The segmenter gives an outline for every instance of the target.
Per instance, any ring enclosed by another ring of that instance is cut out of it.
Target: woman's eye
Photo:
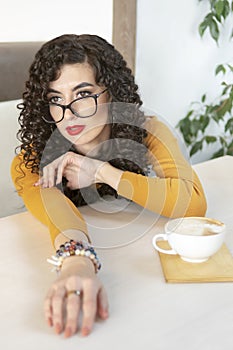
[[[90,91],[82,91],[78,93],[78,97],[84,97],[88,96],[92,94]]]
[[[48,99],[50,103],[59,103],[61,101],[61,97],[55,96],[53,96]]]

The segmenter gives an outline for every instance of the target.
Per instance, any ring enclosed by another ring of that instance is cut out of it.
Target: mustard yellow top
[[[169,217],[196,216],[204,216],[207,208],[204,192],[200,182],[196,174],[190,165],[185,159],[180,150],[177,140],[166,125],[155,118],[155,116],[147,119],[146,127],[148,134],[145,140],[145,145],[148,150],[148,156],[156,176],[149,177],[126,171],[122,174],[117,190],[118,194],[158,214]],[[12,178],[19,195],[22,197],[26,207],[37,219],[48,227],[53,244],[57,235],[61,232],[72,229],[77,229],[82,231],[88,236],[86,224],[81,214],[74,204],[56,187],[48,188],[35,187],[34,184],[38,179],[39,175],[31,173],[31,170],[26,168],[23,163],[21,168],[25,174],[23,178],[19,171],[19,165],[22,160],[22,154],[18,154],[13,160],[11,170]]]

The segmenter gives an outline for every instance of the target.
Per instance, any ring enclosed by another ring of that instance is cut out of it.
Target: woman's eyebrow
[[[90,87],[88,86],[93,87],[94,85],[92,84],[87,82],[83,82],[75,86],[72,90],[72,92],[73,92],[81,88],[86,87]],[[61,92],[57,90],[49,88],[48,91],[48,93],[58,93],[60,94]]]
[[[54,89],[49,88],[48,91],[48,93],[57,93],[59,94],[62,93]]]
[[[83,82],[79,84],[72,89],[72,92],[76,91],[76,90],[81,88],[90,86],[93,87],[94,85],[90,83],[86,82]]]

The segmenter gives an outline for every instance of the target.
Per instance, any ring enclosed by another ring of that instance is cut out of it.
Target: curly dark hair
[[[114,167],[145,175],[148,171],[146,152],[146,147],[141,147],[147,134],[143,126],[145,119],[144,113],[140,109],[142,102],[137,91],[138,87],[131,72],[121,54],[109,43],[99,36],[83,34],[84,35],[67,34],[56,38],[44,44],[36,54],[29,70],[29,78],[26,82],[23,97],[23,103],[18,106],[21,110],[19,118],[20,129],[17,135],[21,143],[20,150],[23,155],[23,163],[34,173],[39,173],[41,168],[63,153],[69,150],[77,152],[62,135],[56,132],[56,138],[51,137],[56,128],[56,124],[47,124],[42,117],[50,118],[47,96],[50,82],[58,79],[62,65],[86,62],[93,68],[96,84],[107,88],[111,99],[110,113],[112,114],[111,135],[111,140],[115,140],[113,150],[109,161],[109,155],[102,155],[102,159],[107,159]],[[97,192],[91,187],[80,190],[70,190],[66,185],[66,178],[63,182],[64,193],[78,206],[95,201]],[[108,194],[117,196],[117,192],[105,183],[97,187],[99,197]],[[42,156],[45,148],[52,150],[46,153],[46,157]],[[123,109],[120,104],[124,104]]]

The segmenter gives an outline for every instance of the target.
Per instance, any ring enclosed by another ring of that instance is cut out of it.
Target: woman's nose
[[[74,114],[73,113],[70,108],[66,108],[64,112],[64,119],[70,120],[71,119],[75,119],[76,118]]]

